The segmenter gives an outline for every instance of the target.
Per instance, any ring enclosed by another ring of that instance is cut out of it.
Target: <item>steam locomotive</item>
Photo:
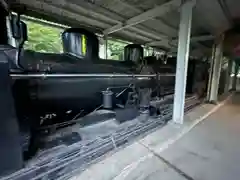
[[[118,98],[124,106],[128,98],[128,93],[131,88],[150,88],[157,85],[156,77],[147,77],[139,76],[145,70],[145,65],[140,64],[143,59],[143,48],[139,45],[128,45],[125,49],[125,61],[106,60],[98,58],[98,39],[94,34],[82,29],[71,28],[65,31],[62,36],[64,49],[64,54],[52,54],[29,51],[23,51],[19,64],[22,67],[19,72],[12,68],[11,71],[16,72],[14,77],[13,90],[19,118],[22,119],[26,118],[26,114],[32,119],[36,119],[47,114],[56,114],[56,116],[62,117],[66,120],[70,119],[78,113],[84,110],[83,115],[87,114],[102,105],[102,97],[105,90],[112,91],[115,95],[124,90],[126,91]],[[164,77],[167,85],[173,86],[174,81],[174,77]],[[154,69],[144,74],[155,74]],[[86,50],[83,51],[83,37],[85,42]],[[71,115],[65,116],[64,114],[71,111]],[[108,108],[114,108],[115,102],[113,106]],[[119,101],[116,98],[114,102]]]
[[[70,124],[77,118],[85,116],[94,111],[100,109],[109,109],[114,111],[116,109],[125,109],[129,107],[134,107],[145,110],[149,108],[151,100],[173,93],[175,77],[176,61],[174,58],[167,60],[167,64],[163,59],[157,60],[155,56],[143,57],[143,49],[141,45],[135,44],[127,45],[124,50],[124,61],[120,61],[100,59],[98,55],[99,47],[98,39],[96,35],[84,29],[78,28],[71,28],[64,31],[62,35],[63,48],[64,52],[60,54],[41,53],[28,50],[20,52],[19,59],[16,59],[19,51],[13,48],[5,48],[4,52],[8,58],[10,66],[10,70],[12,81],[12,90],[14,98],[16,111],[20,126],[25,131],[26,129],[30,131],[31,139],[26,158],[33,156],[37,149],[39,143],[38,139],[41,135],[40,130],[43,127],[60,124],[67,121]],[[192,93],[205,88],[205,83],[195,88],[196,81],[205,82],[206,78],[206,73],[199,68],[205,65],[197,61],[190,61],[189,66],[187,88],[187,93]],[[197,76],[198,80],[194,80]]]

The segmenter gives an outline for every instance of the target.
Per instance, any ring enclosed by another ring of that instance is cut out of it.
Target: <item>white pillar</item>
[[[236,90],[237,80],[238,71],[239,67],[237,63],[235,61],[235,65],[234,68],[235,66],[234,70],[234,74],[232,86],[232,90],[236,91],[234,90]]]
[[[149,56],[149,47],[147,47],[146,50],[147,54],[146,52],[146,56]]]
[[[182,124],[183,122],[184,114],[185,94],[186,88],[187,72],[189,55],[190,37],[191,33],[192,13],[193,6],[195,5],[195,1],[187,1],[186,3],[181,6],[181,15],[179,29],[178,48],[177,61],[177,65],[175,81],[175,89],[174,100],[173,117],[173,121],[176,123]]]
[[[218,97],[218,92],[220,76],[221,71],[222,57],[223,39],[223,37],[221,37],[220,40],[216,46],[215,53],[213,59],[212,58],[213,62],[212,73],[210,87],[210,92],[208,101],[212,103],[217,103]]]
[[[212,53],[210,65],[209,77],[208,82],[207,96],[206,100],[207,99],[208,102],[210,98],[211,89],[212,79],[213,73],[213,69],[215,56],[216,52],[215,54],[216,49],[216,45],[214,44],[213,43],[212,49]]]
[[[107,36],[104,36],[104,58],[107,59],[108,58],[107,54],[108,44]]]
[[[228,67],[226,75],[226,79],[225,92],[226,94],[228,92],[230,88],[229,89],[231,82],[231,76],[232,70],[232,66],[233,62],[232,64],[232,59],[228,59]]]

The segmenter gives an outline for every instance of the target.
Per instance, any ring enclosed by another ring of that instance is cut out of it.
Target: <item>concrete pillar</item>
[[[178,48],[177,61],[177,65],[175,81],[175,89],[174,100],[173,117],[173,121],[176,123],[182,124],[183,123],[184,113],[185,95],[186,87],[187,74],[188,64],[189,55],[190,37],[191,33],[192,15],[192,11],[194,4],[195,6],[195,1],[188,1],[182,5],[181,8],[181,15],[179,29]]]
[[[235,62],[234,74],[232,86],[232,90],[234,90],[235,92],[237,83],[237,78],[239,67],[239,65]]]
[[[217,45],[213,44],[212,49],[212,55],[210,61],[210,69],[209,74],[208,85],[207,94],[207,98],[206,98],[208,102],[210,98],[211,86],[212,82],[213,70],[214,61],[215,57],[216,46]]]
[[[107,36],[105,36],[104,39],[104,58],[107,59],[108,57],[107,53],[108,47],[108,43]]]
[[[229,59],[228,62],[228,67],[226,75],[226,79],[225,92],[226,94],[228,92],[230,88],[231,80],[232,66],[233,64],[232,59]]]
[[[209,97],[208,101],[215,104],[216,102],[217,104],[218,96],[218,92],[220,76],[221,71],[222,57],[223,39],[222,37],[221,37],[215,48],[213,60],[212,69],[212,75],[210,81],[211,82],[210,85]]]
[[[146,56],[150,56],[149,49],[149,47],[146,48],[147,51],[145,52],[147,52],[146,55]]]

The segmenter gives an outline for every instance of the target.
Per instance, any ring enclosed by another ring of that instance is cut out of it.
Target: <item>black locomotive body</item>
[[[173,94],[175,79],[176,59],[170,59],[166,62],[152,57],[143,57],[143,49],[141,45],[131,44],[125,47],[124,57],[124,61],[120,61],[100,59],[98,55],[99,43],[96,35],[83,29],[75,28],[70,28],[65,31],[62,36],[64,53],[59,54],[41,53],[28,50],[22,51],[17,60],[18,49],[6,47],[2,49],[9,61],[12,80],[12,90],[15,102],[15,107],[20,126],[23,131],[30,131],[30,143],[26,158],[33,156],[39,145],[40,130],[44,127],[60,124],[64,122],[71,122],[96,110],[102,108],[114,110],[115,109],[123,109],[129,107],[129,103],[137,109],[148,108],[151,100],[161,97],[168,94]],[[197,67],[197,61],[190,61],[190,75],[188,79],[187,88],[187,92],[193,93],[194,81],[192,67]]]
[[[141,62],[143,59],[142,47],[139,45],[129,45],[125,50],[127,59],[123,61],[106,60],[98,58],[98,40],[95,35],[85,30],[79,29],[69,29],[63,33],[64,54],[52,54],[29,51],[24,51],[20,59],[20,63],[21,68],[12,68],[11,71],[16,73],[13,81],[13,88],[18,114],[20,119],[28,118],[36,120],[49,114],[53,114],[63,121],[71,120],[74,116],[80,112],[85,115],[102,105],[102,92],[108,89],[112,91],[116,95],[125,89],[129,89],[125,92],[131,91],[131,85],[135,88],[150,88],[155,89],[158,83],[156,77],[133,77],[136,75],[161,73],[154,71],[143,72],[144,66]],[[123,93],[115,102],[120,101],[124,106],[128,97],[128,93]],[[165,78],[165,82],[173,86],[174,77],[160,77],[162,82]],[[83,44],[83,36],[85,39],[84,46],[86,46],[86,52],[81,51]],[[44,74],[47,76],[35,78],[32,76]],[[111,77],[115,75],[122,75],[122,77]],[[75,77],[78,75],[84,75],[81,77]],[[23,79],[21,75],[26,75]],[[164,87],[164,82],[160,84]],[[48,75],[53,76],[49,78]]]

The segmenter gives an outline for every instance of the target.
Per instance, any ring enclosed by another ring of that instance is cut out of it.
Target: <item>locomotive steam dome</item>
[[[141,45],[137,44],[130,44],[126,46],[125,45],[124,52],[124,59],[130,61],[137,63],[142,60],[143,60],[143,49]]]
[[[99,47],[99,42],[97,36],[93,33],[84,29],[78,28],[70,28],[66,30],[65,30],[62,35],[63,49],[64,53],[67,53],[75,56],[79,58],[83,58],[92,59],[90,60],[98,59]]]

